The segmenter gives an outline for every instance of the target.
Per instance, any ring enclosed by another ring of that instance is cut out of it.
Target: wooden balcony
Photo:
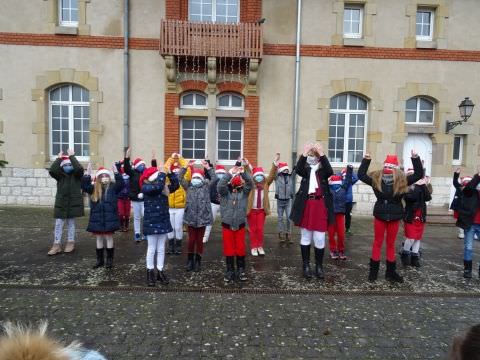
[[[252,23],[227,24],[201,23],[177,20],[169,20],[161,19],[160,47],[160,52],[162,56],[170,55],[177,56],[195,56],[233,58],[261,59],[263,51],[263,44],[262,29],[260,24]]]

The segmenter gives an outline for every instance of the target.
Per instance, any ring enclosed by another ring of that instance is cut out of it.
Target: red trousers
[[[203,254],[203,238],[205,231],[205,227],[200,227],[196,228],[191,226],[188,226],[188,253],[192,253]]]
[[[263,247],[264,239],[264,227],[265,219],[266,215],[264,209],[252,209],[248,215],[247,218],[249,228],[250,246],[252,249],[256,248]]]
[[[345,248],[345,214],[337,213],[335,216],[335,222],[328,225],[328,229],[329,247],[331,253],[337,251],[344,252]],[[337,240],[335,240],[335,235],[337,235]]]
[[[372,251],[372,259],[375,261],[379,261],[381,257],[381,251],[382,247],[385,237],[386,232],[386,253],[387,261],[391,262],[395,261],[395,242],[398,231],[399,230],[400,220],[390,221],[385,221],[374,218],[374,239]]]
[[[118,209],[118,213],[120,218],[128,218],[130,217],[131,207],[131,203],[130,199],[118,199],[117,203]]]
[[[224,256],[246,256],[245,235],[245,229],[244,227],[235,231],[222,226],[223,244],[223,248]]]

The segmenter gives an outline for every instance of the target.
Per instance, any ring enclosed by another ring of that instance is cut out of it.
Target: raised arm
[[[122,191],[124,183],[123,182],[123,178],[121,174],[117,171],[115,173],[114,171],[115,185],[114,190],[116,194],[118,194]]]
[[[241,173],[241,175],[245,182],[243,190],[244,194],[248,195],[253,188],[254,186],[252,177],[246,172]]]
[[[226,175],[218,181],[217,188],[217,190],[220,196],[224,196],[228,195],[228,184],[230,181],[232,177],[231,174],[227,173],[226,174]]]
[[[372,186],[372,178],[367,174],[371,161],[370,155],[366,154],[362,161],[357,173],[358,178],[367,185]]]
[[[81,190],[91,195],[93,193],[94,187],[92,184],[92,179],[90,175],[86,175],[82,177],[81,182]]]
[[[166,174],[162,172],[161,172],[153,183],[147,184],[143,184],[141,190],[145,195],[153,196],[158,195],[163,192],[164,187],[166,178]]]
[[[353,185],[352,177],[353,175],[353,166],[351,165],[347,165],[347,169],[346,173],[345,182],[341,185],[343,185],[345,189],[347,189],[351,186]]]
[[[454,172],[453,179],[453,186],[454,186],[456,190],[461,190],[461,184],[459,183],[460,173],[460,169],[458,169]]]
[[[414,171],[415,172],[411,175],[407,176],[407,181],[408,185],[412,185],[413,184],[422,178],[424,174],[423,167],[420,157],[412,150],[412,157],[411,159]]]
[[[171,193],[175,192],[179,187],[180,186],[178,178],[176,174],[174,173],[170,173],[166,176],[169,178],[170,182],[169,186],[168,184],[169,192]]]
[[[275,179],[278,167],[275,163],[272,163],[272,166],[268,175],[266,179],[266,182],[269,187],[273,182]]]
[[[49,170],[49,173],[51,177],[58,181],[60,180],[63,174],[62,174],[61,161],[62,161],[60,157],[62,155],[59,155],[59,156],[52,164]]]
[[[326,155],[324,153],[324,155],[320,157],[320,162],[324,171],[323,174],[324,179],[328,180],[329,177],[333,175],[334,175],[334,173],[329,161]]]
[[[302,154],[298,160],[296,165],[295,168],[296,174],[300,176],[301,177],[305,178],[309,176],[306,165],[306,161],[307,157]]]
[[[185,176],[187,172],[189,169],[185,167],[182,167],[178,172],[178,177],[180,185],[186,190],[187,190],[190,182],[189,180],[185,179]]]
[[[215,171],[212,167],[207,168],[209,169],[205,168],[205,171],[206,179],[208,175],[209,180],[206,180],[207,182],[211,184],[212,183],[216,180],[217,177]]]

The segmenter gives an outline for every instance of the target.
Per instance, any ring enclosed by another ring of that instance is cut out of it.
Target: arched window
[[[52,88],[49,92],[49,113],[50,135],[50,156],[55,158],[60,151],[66,152],[68,148],[74,149],[76,156],[80,158],[88,158],[89,154],[89,123],[90,115],[89,92],[85,88],[72,84],[68,84]]]
[[[412,124],[433,124],[434,120],[434,102],[424,97],[412,97],[406,101],[406,114],[405,123]]]
[[[366,100],[357,95],[349,93],[344,93],[331,98],[330,105],[329,134],[328,151],[328,155],[331,162],[344,164],[349,163],[357,163],[361,162],[365,150],[366,138],[366,128],[368,112],[368,105]]]
[[[217,107],[218,109],[227,110],[243,110],[244,106],[243,101],[243,97],[239,95],[232,93],[225,93],[227,94],[223,94],[219,95],[217,103]]]
[[[206,109],[207,107],[207,97],[203,94],[194,92],[190,92],[183,95],[182,94],[180,106],[181,108],[185,108]]]

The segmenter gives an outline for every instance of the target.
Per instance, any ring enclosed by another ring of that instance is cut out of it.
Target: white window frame
[[[212,10],[211,18],[213,23],[217,23],[216,14],[216,12],[217,0],[211,0]],[[225,24],[238,24],[240,21],[240,1],[242,0],[238,0],[237,4],[237,8],[236,21],[234,22],[228,22]],[[188,0],[188,17],[189,21],[199,21],[197,20],[192,20],[191,17],[191,12],[190,12],[192,0]],[[203,10],[203,7],[201,3],[201,7]],[[205,22],[202,20],[198,22]],[[203,14],[204,13],[200,14],[202,16]],[[201,1],[203,0],[199,0],[197,1]],[[227,18],[229,17],[227,14]]]
[[[74,106],[88,106],[90,111],[90,103],[88,100],[87,102],[83,101],[82,102],[70,100],[68,101],[60,101],[50,100],[50,93],[55,90],[61,88],[65,86],[69,86],[69,99],[73,99],[73,93],[72,95],[73,86],[82,87],[74,84],[63,84],[56,87],[51,88],[48,93],[48,97],[49,105],[48,104],[49,112],[49,150],[50,160],[53,161],[57,158],[58,154],[53,153],[53,136],[52,121],[53,123],[52,114],[52,107],[55,105],[64,106],[68,106],[68,122],[69,144],[68,148],[74,149],[75,142],[74,137],[75,130],[74,129]],[[80,161],[89,161],[90,156],[75,156]],[[89,153],[90,151],[90,129],[89,131]],[[90,112],[89,110],[89,125],[90,123]]]
[[[462,165],[463,159],[463,154],[464,140],[464,136],[462,135],[455,135],[454,138],[454,140],[452,148],[452,165],[458,165],[456,166]],[[454,150],[455,144],[455,138],[459,138],[460,139],[459,148],[459,158],[457,159],[453,158],[453,156],[455,149]]]
[[[234,93],[230,93],[226,92],[228,93],[222,93],[217,96],[217,109],[222,110],[244,110],[244,98],[242,95]],[[241,106],[239,107],[234,107],[232,104],[232,97],[234,96],[239,97],[241,100]],[[226,106],[221,106],[219,105],[220,99],[221,98],[225,96],[229,96],[229,104]]]
[[[416,40],[421,41],[432,41],[433,39],[434,30],[435,18],[435,9],[430,8],[426,8],[420,7],[421,8],[417,8],[416,14],[415,16],[417,16],[418,12],[426,13],[430,13],[430,31],[428,36],[418,35],[416,30],[417,24],[416,17],[415,18],[415,28]]]
[[[208,118],[206,117],[184,117],[180,118],[180,151],[182,155],[184,153],[183,148],[183,121],[186,120],[191,120],[204,121],[205,123],[205,147],[204,149],[205,157],[207,157],[208,147]],[[193,143],[196,139],[195,138],[195,130],[194,133],[194,138],[192,139]],[[194,146],[192,150],[195,152],[195,144],[192,145]],[[186,158],[187,160],[191,160],[192,159]],[[199,159],[194,159],[197,160]]]
[[[219,140],[219,133],[220,129],[219,124],[220,121],[238,121],[241,123],[240,156],[241,157],[243,157],[244,151],[244,120],[245,119],[241,118],[218,117],[216,120],[216,145],[215,143],[216,153],[215,155],[216,159],[216,163],[223,165],[235,165],[237,159],[231,160],[219,159],[219,148],[218,144]]]
[[[58,0],[58,14],[59,24],[60,26],[73,27],[78,27],[79,22],[78,21],[69,21],[63,20],[63,0]],[[78,0],[77,1],[77,20],[79,16]],[[73,8],[68,8],[71,9]]]
[[[345,16],[343,19],[343,24],[342,22],[343,30],[343,37],[346,38],[362,38],[363,36],[363,19],[364,13],[363,6],[359,5],[345,4],[344,9],[344,15],[346,9],[359,10],[360,12],[359,33],[346,33],[344,23],[345,25]]]
[[[369,103],[367,99],[361,96],[354,93],[346,93],[347,98],[346,105],[347,109],[330,109],[329,114],[328,127],[328,131],[330,131],[330,113],[341,114],[345,114],[344,137],[343,154],[343,158],[342,162],[331,162],[333,167],[342,167],[348,164],[350,164],[356,167],[360,166],[360,162],[354,162],[352,163],[348,162],[348,149],[349,135],[350,115],[364,114],[364,153],[367,148],[368,119]],[[349,110],[350,96],[356,96],[367,102],[367,110]],[[345,93],[341,93],[336,95],[331,98],[338,96],[346,94]],[[327,144],[327,157],[329,153],[329,147]],[[328,140],[331,138],[328,136]]]
[[[208,107],[208,96],[200,92],[187,92],[183,94],[182,95],[180,101],[180,108],[185,109],[207,109]],[[184,102],[184,97],[188,95],[194,95],[193,100],[194,98],[193,105],[185,105]],[[198,105],[196,104],[197,98],[197,96],[201,96],[201,97],[205,98],[205,105]]]
[[[434,125],[435,121],[435,116],[436,106],[435,102],[426,97],[418,96],[414,96],[416,97],[409,98],[405,103],[405,124],[414,125]],[[433,112],[432,117],[432,123],[420,122],[420,113],[421,111],[425,112],[428,110],[420,110],[420,100],[425,100],[431,103],[432,103],[433,107],[432,112]],[[406,107],[406,102],[412,99],[416,99],[416,113],[415,122],[407,122],[406,119],[406,113],[409,112]]]

